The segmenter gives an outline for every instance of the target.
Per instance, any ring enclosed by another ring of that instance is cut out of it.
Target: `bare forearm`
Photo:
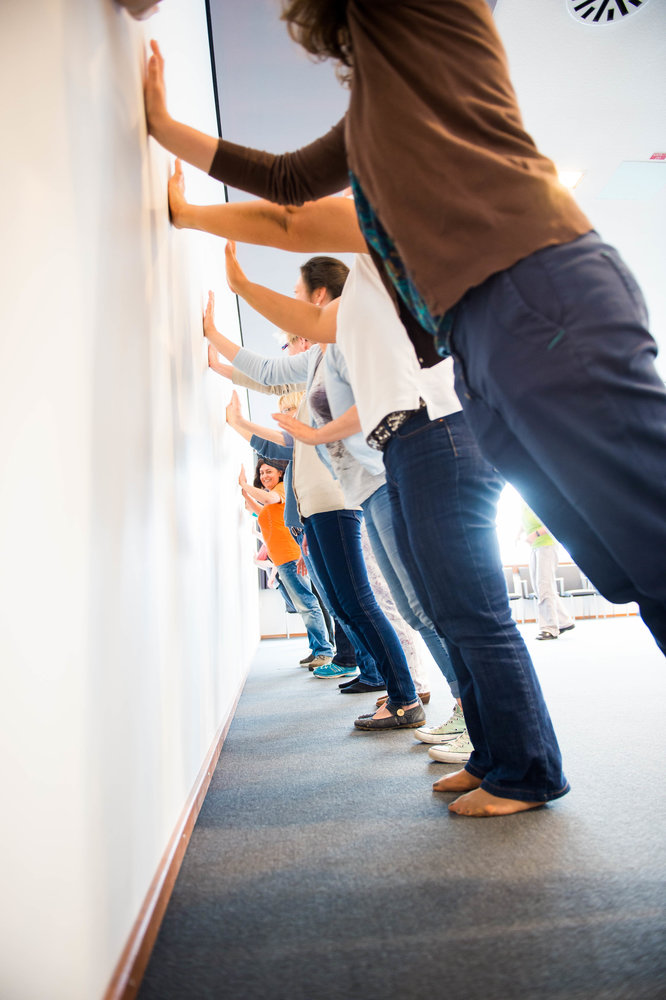
[[[325,444],[335,442],[347,438],[361,430],[361,425],[358,416],[357,407],[354,405],[339,417],[325,424],[320,427],[316,428],[317,439],[315,443]]]
[[[295,299],[245,279],[234,289],[249,305],[281,330],[317,343],[329,343],[335,341],[335,319],[327,311],[311,303]]]
[[[204,324],[204,333],[208,341],[214,346],[217,351],[225,357],[228,361],[233,362],[240,349],[240,345],[235,343],[225,336],[211,324]]]
[[[200,230],[225,238],[256,245],[269,246],[294,252],[317,252],[323,250],[334,252],[365,252],[367,248],[359,229],[353,205],[348,199],[335,197],[297,207],[277,205],[264,200],[201,206],[185,203],[175,207],[174,220],[179,227]]]
[[[259,514],[263,510],[263,506],[255,501],[248,493],[247,489],[243,488],[242,493],[247,504],[255,513]]]
[[[217,149],[218,142],[216,138],[201,132],[173,119],[168,115],[162,114],[150,121],[150,132],[157,142],[174,155],[208,173]]]
[[[359,417],[355,404],[339,417],[317,428],[312,427],[297,419],[285,414],[274,414],[273,417],[282,429],[298,440],[311,445],[327,444],[344,439],[361,430]]]
[[[281,446],[285,446],[285,440],[281,431],[274,428],[265,427],[248,420],[241,416],[234,419],[230,424],[243,438],[249,442],[253,435],[259,437],[263,438]]]
[[[213,205],[195,205],[186,203],[177,207],[177,220],[180,227],[203,231],[220,237],[250,244],[269,246],[281,249],[292,249],[287,229],[287,208],[264,201],[229,203]]]

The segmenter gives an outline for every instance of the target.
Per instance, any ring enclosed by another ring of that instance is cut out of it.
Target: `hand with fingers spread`
[[[164,60],[156,40],[150,40],[151,54],[148,59],[144,84],[144,101],[148,133],[158,139],[164,126],[169,119],[166,101],[166,90],[164,78]]]
[[[297,574],[300,576],[308,576],[308,570],[302,555],[297,562]]]
[[[319,443],[318,438],[317,429],[292,416],[280,412],[272,414],[273,419],[277,422],[281,429],[285,431],[295,439],[304,443],[313,445]]]

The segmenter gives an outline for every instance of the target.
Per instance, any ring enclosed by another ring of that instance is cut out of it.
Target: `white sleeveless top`
[[[431,368],[421,369],[415,350],[369,255],[357,253],[344,286],[337,317],[337,345],[344,355],[364,437],[368,438],[387,414],[397,411],[419,409],[422,399],[426,406],[429,418],[434,419],[460,411],[462,407],[454,390],[453,359],[449,357]]]

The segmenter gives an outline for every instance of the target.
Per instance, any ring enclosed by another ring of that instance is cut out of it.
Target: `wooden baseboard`
[[[307,638],[307,632],[290,632],[288,636],[285,632],[273,634],[262,634],[260,638],[263,640],[266,639],[282,639],[303,638]]]
[[[195,824],[204,800],[224,742],[234,716],[244,685],[244,681],[226,719],[221,725],[216,734],[167,846],[106,992],[103,1000],[135,1000],[153,948]]]

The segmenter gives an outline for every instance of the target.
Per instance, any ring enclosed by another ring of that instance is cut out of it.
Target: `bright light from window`
[[[561,184],[570,189],[574,189],[577,185],[583,176],[585,171],[564,170],[558,169],[558,177]]]

